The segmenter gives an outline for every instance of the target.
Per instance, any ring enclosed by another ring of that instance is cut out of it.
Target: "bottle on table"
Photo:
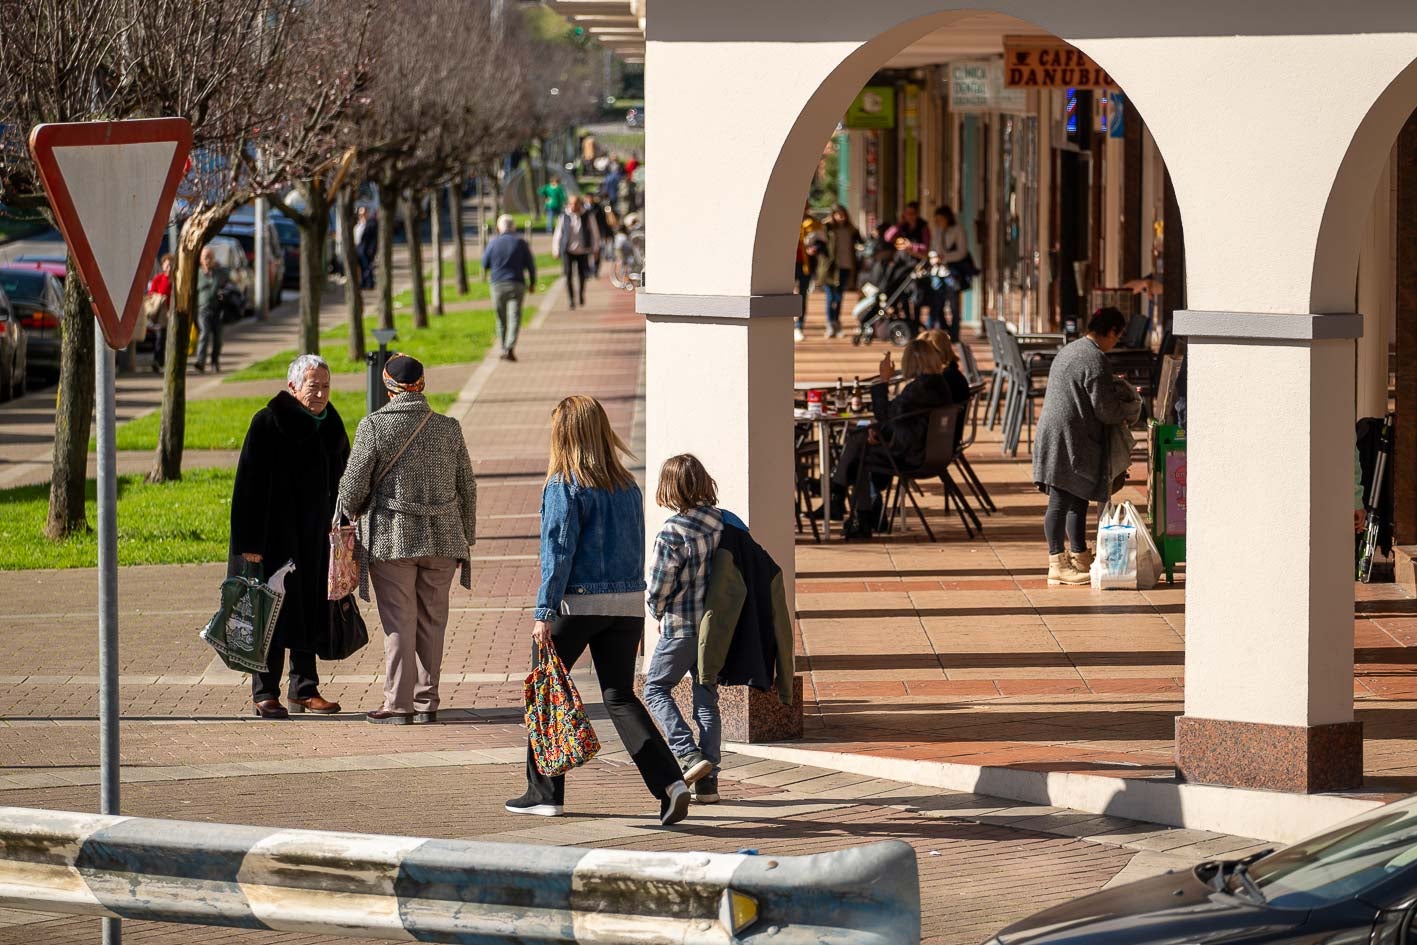
[[[862,398],[860,377],[856,376],[851,390],[850,401],[850,410],[853,414],[860,413],[863,409],[863,398]]]
[[[844,386],[842,377],[838,377],[836,384],[835,395],[833,406],[834,411],[838,413],[842,413],[846,411],[847,404]]]

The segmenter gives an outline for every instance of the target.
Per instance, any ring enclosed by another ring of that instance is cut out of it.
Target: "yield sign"
[[[124,121],[46,124],[35,126],[28,143],[51,207],[83,281],[89,291],[105,340],[114,349],[127,346],[140,316],[145,286],[191,146],[191,124],[181,117]]]

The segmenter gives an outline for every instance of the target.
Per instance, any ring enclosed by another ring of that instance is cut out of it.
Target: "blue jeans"
[[[851,271],[839,268],[835,281],[826,283],[824,287],[826,294],[826,319],[829,328],[840,328],[840,315],[845,289],[851,278]]]
[[[699,750],[716,768],[721,760],[721,720],[719,715],[717,686],[704,686],[697,681],[698,640],[693,636],[671,638],[662,636],[652,655],[644,687],[645,703],[665,735],[672,753],[681,760]],[[687,672],[693,671],[692,691],[694,715],[699,728],[698,744],[670,692]]]

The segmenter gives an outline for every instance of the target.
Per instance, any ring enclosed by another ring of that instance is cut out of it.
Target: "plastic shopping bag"
[[[1164,569],[1160,553],[1146,524],[1133,504],[1129,501],[1123,501],[1117,509],[1123,523],[1130,525],[1137,531],[1137,590],[1149,590],[1156,586]]]
[[[1092,587],[1097,590],[1137,588],[1137,529],[1125,521],[1120,509],[1109,504],[1100,516],[1095,553],[1091,576]]]
[[[542,774],[554,777],[586,763],[599,752],[600,744],[586,713],[584,705],[574,684],[553,647],[538,645],[535,665],[526,678],[524,690],[526,724],[535,764]]]
[[[359,567],[355,554],[356,538],[354,524],[341,524],[344,518],[342,508],[337,505],[329,534],[329,557],[327,587],[328,601],[339,601],[355,592],[359,585]]]
[[[284,596],[284,582],[287,574],[295,570],[294,562],[289,562],[273,573],[268,582],[262,583],[250,573],[253,566],[243,560],[241,575],[227,578],[221,583],[221,606],[199,634],[216,652],[228,668],[240,672],[266,672],[268,651]]]

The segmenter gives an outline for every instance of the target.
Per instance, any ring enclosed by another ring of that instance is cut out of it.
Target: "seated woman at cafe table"
[[[893,399],[889,395],[889,386],[896,369],[889,351],[881,359],[878,377],[870,388],[874,423],[853,430],[848,435],[833,475],[832,512],[833,518],[845,518],[847,487],[851,487],[852,522],[844,529],[848,537],[868,537],[879,516],[879,496],[889,484],[893,469],[908,470],[918,468],[924,460],[929,411],[955,402],[944,374],[944,363],[935,347],[923,339],[915,339],[906,346],[902,359],[902,374],[907,383]],[[820,508],[812,514],[820,518]]]

